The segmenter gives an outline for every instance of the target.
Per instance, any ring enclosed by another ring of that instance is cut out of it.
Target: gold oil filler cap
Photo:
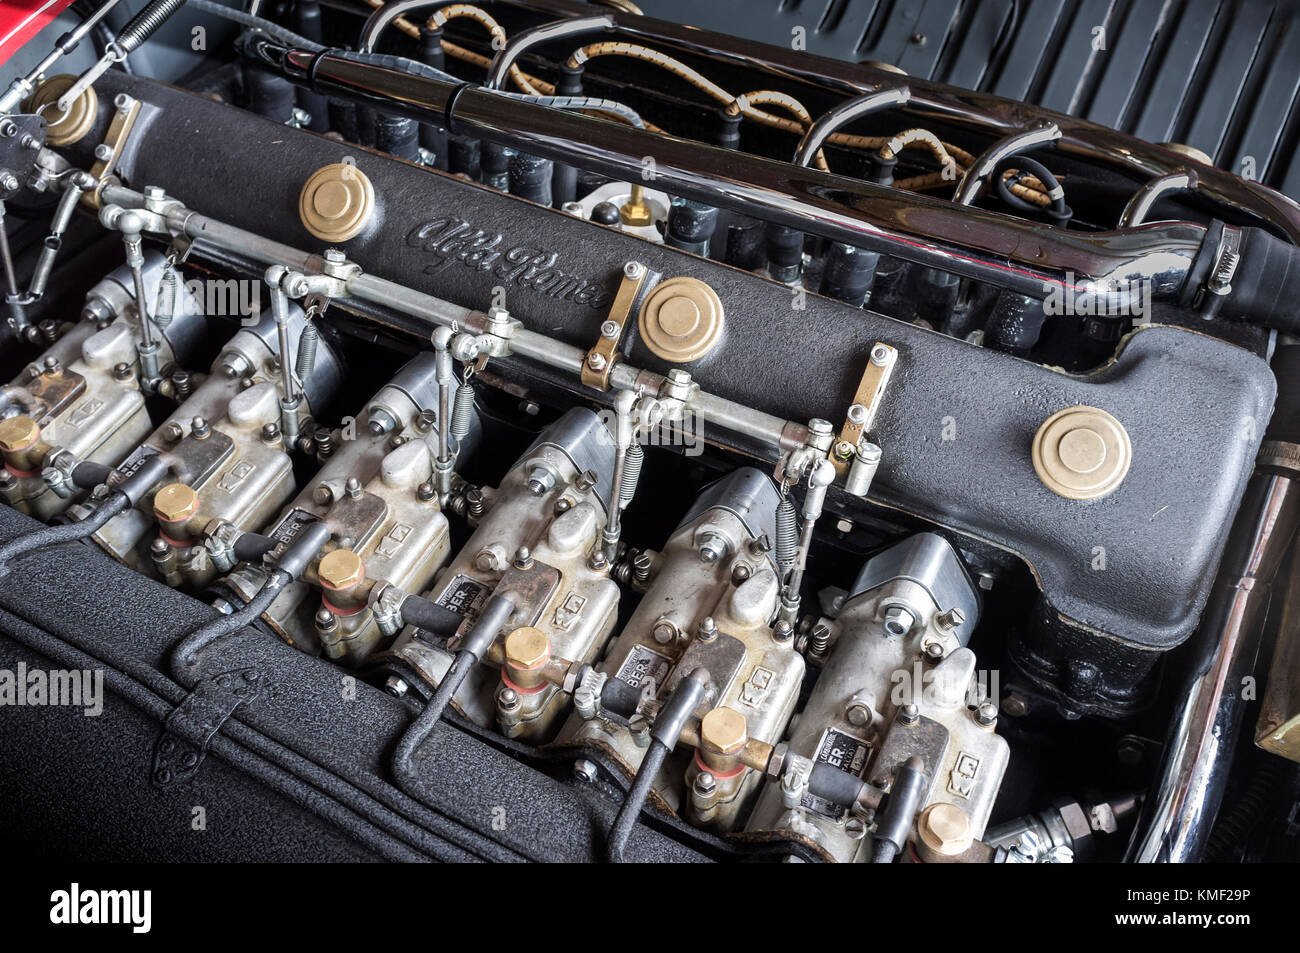
[[[714,347],[721,336],[724,325],[724,310],[719,295],[706,283],[689,275],[664,280],[650,292],[641,308],[638,327],[641,338],[655,355],[668,362],[683,363],[700,359]]]
[[[1071,500],[1090,500],[1104,497],[1121,484],[1129,469],[1132,458],[1132,448],[1129,436],[1123,425],[1109,413],[1094,407],[1079,405],[1056,412],[1040,426],[1034,438],[1031,452],[1034,468],[1042,482],[1056,494]]]
[[[372,184],[366,175],[351,163],[335,163],[320,168],[310,176],[302,188],[299,199],[299,213],[304,227],[316,238],[332,243],[347,241],[361,233],[373,216],[375,207],[375,192]]]

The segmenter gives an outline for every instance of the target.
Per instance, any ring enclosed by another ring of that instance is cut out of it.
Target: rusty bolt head
[[[158,519],[168,522],[175,522],[187,519],[197,511],[199,503],[198,494],[193,488],[183,483],[176,482],[166,485],[156,493],[153,506],[155,515]]]
[[[9,452],[17,452],[27,449],[35,444],[40,436],[40,429],[35,420],[27,416],[19,415],[0,421],[0,451]]]
[[[360,583],[365,577],[364,564],[359,556],[351,550],[339,548],[328,553],[319,561],[318,576],[322,586],[334,590],[347,589]]]
[[[744,716],[730,708],[719,707],[713,709],[705,715],[701,722],[700,735],[701,746],[711,752],[722,755],[730,755],[739,752],[748,741],[747,726]]]
[[[955,856],[963,853],[971,846],[973,839],[971,820],[964,810],[956,805],[942,802],[930,805],[921,813],[917,826],[918,833],[924,845],[934,851],[945,856]]]
[[[515,629],[506,636],[504,647],[507,664],[513,668],[524,669],[534,669],[544,664],[550,657],[550,647],[546,634],[535,627],[525,626]]]

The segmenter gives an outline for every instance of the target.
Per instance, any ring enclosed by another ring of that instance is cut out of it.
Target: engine
[[[7,307],[0,407],[0,607],[25,620],[59,619],[60,644],[178,693],[211,731],[162,724],[149,782],[163,790],[191,777],[231,724],[312,756],[313,771],[417,803],[419,836],[524,857],[542,849],[468,809],[497,797],[559,859],[974,863],[1208,859],[1236,852],[1231,818],[1260,758],[1294,801],[1300,746],[1296,651],[1300,364],[1300,205],[1182,145],[1149,143],[1068,115],[860,64],[692,29],[611,3],[372,1],[360,11],[303,0],[268,9],[151,0],[83,70],[55,66],[100,19],[88,18],[0,99],[0,190]],[[179,84],[119,65],[181,8],[220,37]],[[110,604],[117,636],[82,622]],[[346,706],[301,685],[344,686]],[[1295,851],[1295,831],[1259,852]]]

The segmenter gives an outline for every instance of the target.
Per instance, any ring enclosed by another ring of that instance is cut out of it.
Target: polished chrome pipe
[[[546,42],[567,37],[575,37],[597,32],[605,32],[613,27],[614,19],[610,14],[599,14],[591,16],[580,17],[548,23],[520,33],[508,43],[494,58],[484,85],[491,90],[503,88],[511,67],[526,50]]]
[[[1061,293],[1105,295],[1109,307],[1122,308],[1138,286],[1149,287],[1152,296],[1170,298],[1181,292],[1207,231],[1196,223],[1165,223],[1125,231],[1092,233],[1051,228],[995,212],[960,207],[948,202],[740,152],[624,126],[515,99],[468,84],[459,85],[337,55],[295,50],[262,38],[249,50],[290,80],[325,94],[446,128],[625,181],[641,180],[647,155],[654,158],[655,186],[669,193],[1015,291],[1038,300]]]
[[[1184,169],[1148,181],[1133,195],[1123,211],[1118,224],[1119,228],[1133,227],[1144,223],[1155,204],[1161,200],[1172,195],[1196,190],[1199,182],[1198,175],[1194,170]]]
[[[893,85],[869,94],[846,101],[821,116],[807,131],[798,144],[794,159],[795,164],[802,167],[810,166],[817,153],[832,134],[845,125],[882,109],[904,105],[910,98],[910,90],[905,86]]]
[[[996,142],[974,161],[961,180],[954,196],[954,202],[960,205],[971,205],[1002,162],[1032,149],[1058,141],[1061,137],[1061,131],[1055,123],[1043,121],[1019,133],[1004,138]]]
[[[1293,477],[1257,472],[1248,485],[1214,591],[1203,616],[1197,639],[1186,647],[1194,653],[1184,701],[1171,726],[1154,788],[1145,800],[1126,858],[1133,862],[1197,862],[1204,848],[1222,801],[1247,702],[1242,696],[1243,678],[1253,673],[1269,599],[1269,588],[1300,524],[1300,486]]]

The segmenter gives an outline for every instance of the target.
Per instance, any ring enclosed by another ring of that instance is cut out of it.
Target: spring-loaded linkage
[[[307,381],[310,377],[314,368],[319,340],[319,333],[313,320],[321,314],[318,306],[312,305],[307,309],[306,322],[301,333],[298,348],[296,367],[296,371],[299,382],[305,387]]]
[[[458,447],[467,438],[471,430],[475,409],[475,392],[473,386],[469,383],[471,375],[467,374],[456,391],[452,410],[450,428],[450,436]]]
[[[798,513],[795,505],[787,490],[783,486],[783,495],[776,512],[775,559],[783,582],[787,578],[796,556],[799,536]]]
[[[154,312],[154,322],[160,331],[164,331],[173,322],[180,284],[178,275],[175,269],[175,258],[171,255],[167,256],[160,279]]]
[[[644,452],[640,444],[634,441],[628,449],[623,478],[620,485],[619,500],[620,507],[625,508],[629,505],[637,487],[644,460]]]

